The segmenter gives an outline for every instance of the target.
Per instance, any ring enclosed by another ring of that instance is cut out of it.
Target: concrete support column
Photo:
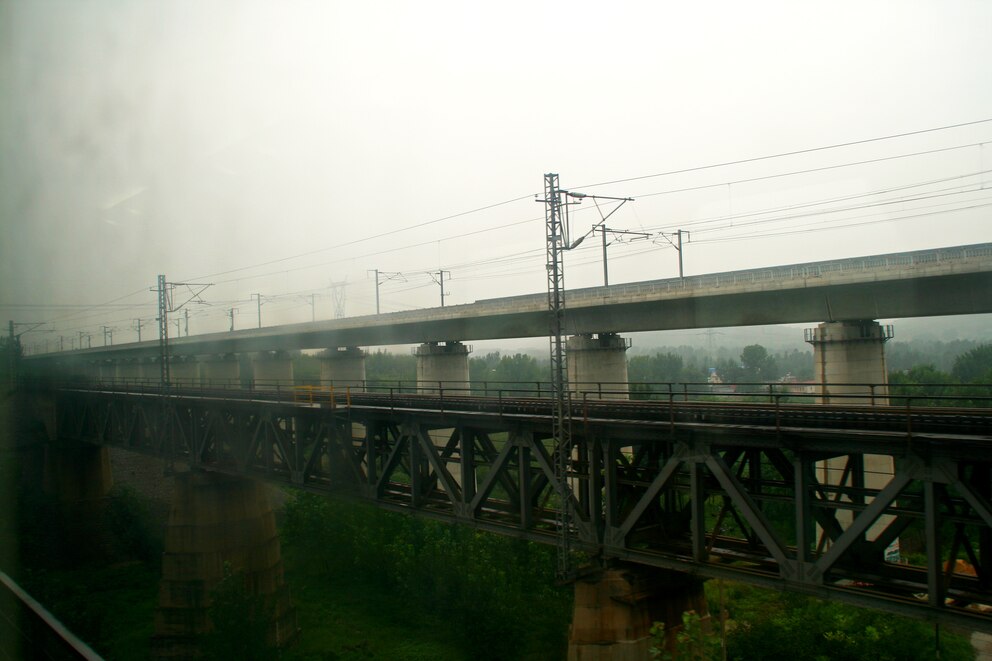
[[[172,356],[170,364],[170,381],[173,386],[184,387],[197,387],[201,386],[200,367],[199,361],[194,356]]]
[[[630,345],[629,340],[618,335],[610,333],[602,333],[597,336],[587,335],[578,335],[567,338],[566,345],[569,390],[581,397],[584,392],[589,398],[614,399],[629,399],[626,352]]]
[[[468,356],[472,348],[457,341],[448,341],[443,343],[430,342],[419,345],[414,352],[417,358],[417,383],[419,392],[437,392],[438,386],[447,389],[458,390],[462,394],[468,394],[470,382]]]
[[[288,353],[283,351],[265,351],[253,355],[252,359],[253,379],[256,388],[274,388],[278,386],[287,387],[293,385],[294,379],[292,359]]]
[[[96,366],[97,380],[103,383],[114,383],[117,376],[117,368],[116,361],[109,359],[99,360]]]
[[[284,580],[280,547],[268,487],[263,483],[245,478],[202,472],[177,474],[173,500],[166,532],[159,600],[152,643],[152,657],[158,659],[197,658],[196,637],[212,628],[208,615],[213,591],[226,574],[242,578],[247,594],[268,599],[272,615],[267,633],[268,643],[283,646],[297,634],[296,620]]]
[[[675,637],[682,627],[682,613],[693,610],[708,623],[709,619],[702,582],[686,574],[633,565],[622,565],[604,570],[576,581],[572,623],[569,631],[568,661],[638,661],[650,658],[649,649],[652,645],[650,630],[654,622],[664,622],[666,634],[666,648],[673,649]]]
[[[108,448],[82,443],[49,444],[45,445],[45,454],[42,483],[44,491],[55,498],[59,505],[65,544],[84,557],[97,557],[108,549],[109,543],[103,522],[103,514],[109,492],[113,484]]]
[[[224,354],[201,358],[200,365],[201,378],[204,386],[219,388],[241,388],[240,362],[235,354]]]
[[[806,341],[814,346],[815,379],[819,385],[820,395],[817,403],[888,405],[887,376],[884,343],[893,337],[892,326],[883,326],[872,320],[824,322],[815,329],[806,329]],[[866,385],[847,385],[843,384],[876,384],[874,389]]]
[[[365,358],[367,354],[358,347],[332,347],[320,354],[320,378],[322,383],[331,385],[336,388],[350,388],[352,392],[360,392],[364,391],[366,376]]]
[[[116,361],[116,379],[124,384],[132,385],[140,382],[144,379],[141,359],[131,359],[121,359]]]
[[[888,379],[884,349],[885,342],[893,337],[892,326],[882,326],[872,319],[821,323],[816,329],[806,329],[805,340],[814,346],[815,379],[819,386],[818,404],[888,406]],[[851,488],[853,493],[862,488],[880,490],[888,484],[895,472],[891,456],[866,454],[853,466],[848,465],[855,457],[839,457],[818,462],[816,466],[818,480],[827,485]],[[880,518],[866,533],[867,539],[874,540],[888,525],[893,517],[887,515]],[[900,557],[898,538],[886,550],[886,558],[893,561]],[[845,528],[852,523],[852,512],[839,510],[837,518]],[[846,502],[851,502],[851,498],[845,495],[840,498]],[[824,532],[817,526],[817,536]]]

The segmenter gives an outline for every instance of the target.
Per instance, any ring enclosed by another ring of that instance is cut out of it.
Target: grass
[[[452,661],[464,659],[464,654],[450,641],[453,637],[442,622],[418,609],[416,604],[403,603],[396,597],[386,594],[355,581],[332,581],[291,569],[287,575],[296,609],[301,635],[295,646],[285,651],[282,658],[288,661],[352,661],[378,659],[402,661]]]

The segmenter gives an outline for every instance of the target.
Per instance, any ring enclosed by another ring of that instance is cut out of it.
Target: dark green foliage
[[[148,658],[154,611],[157,600],[159,575],[157,569],[139,562],[98,566],[94,565],[68,570],[25,570],[20,581],[21,585],[67,627],[109,661]]]
[[[772,381],[778,378],[776,361],[768,354],[767,348],[759,344],[745,346],[740,356],[743,380],[753,382]]]
[[[473,357],[469,361],[470,379],[475,393],[495,392],[501,390],[535,389],[538,382],[548,382],[550,378],[549,367],[547,361],[540,362],[532,356],[518,353],[511,356],[505,356],[496,351],[477,358]]]
[[[250,593],[246,588],[245,575],[240,571],[233,571],[229,563],[224,564],[224,577],[211,593],[211,604],[208,610],[213,629],[203,636],[200,644],[206,658],[213,659],[265,660],[278,658],[278,650],[268,645],[267,636],[273,610],[270,599]]]
[[[966,352],[979,345],[975,340],[954,340],[946,342],[937,340],[915,340],[908,342],[895,340],[886,344],[886,361],[889,371],[905,371],[922,364],[931,364],[941,371],[950,371],[956,359]]]
[[[921,364],[901,372],[890,372],[889,377],[891,403],[895,405],[932,406],[970,406],[985,407],[992,406],[992,388],[975,384],[992,382],[992,370],[985,377],[979,376],[971,381],[962,381],[957,374],[970,375],[974,366],[980,366],[985,353],[981,347],[961,356],[955,364],[960,369],[954,374],[940,371],[931,364]]]
[[[377,351],[367,355],[365,360],[367,381],[376,382],[389,382],[396,384],[401,382],[411,390],[415,384],[417,376],[416,357],[411,354],[394,354],[383,351]]]
[[[123,559],[137,559],[156,567],[160,560],[164,543],[161,525],[150,513],[149,503],[133,489],[125,485],[118,484],[113,487],[109,495],[104,513],[106,523],[115,550]]]
[[[781,376],[789,374],[801,381],[805,381],[813,379],[814,375],[814,367],[812,351],[808,350],[802,351],[793,348],[792,350],[773,353],[773,359]]]
[[[682,356],[669,352],[663,353],[659,352],[651,356],[632,356],[628,362],[628,378],[631,383],[674,383],[701,380],[697,370],[686,370]]]
[[[796,659],[808,659],[820,661],[859,661],[866,659],[881,661],[928,661],[935,658],[935,639],[933,625],[876,611],[825,601],[785,592],[775,592],[729,583],[727,589],[727,608],[729,613],[728,658],[737,661],[792,661]],[[973,659],[973,652],[966,638],[941,632],[941,661],[963,661]],[[711,609],[716,612],[719,608],[710,588]]]
[[[653,640],[653,644],[649,651],[654,661],[720,661],[722,657],[722,646],[720,637],[718,633],[709,629],[698,614],[692,611],[682,613],[682,629],[675,634],[674,653],[666,648],[666,633],[664,623],[656,622],[650,631]]]
[[[451,635],[472,659],[556,658],[563,655],[570,612],[570,591],[553,586],[553,548],[475,531],[469,528],[413,518],[354,503],[338,503],[300,492],[287,506],[283,533],[286,546],[312,567],[320,567],[320,581],[360,580],[371,592],[376,590],[394,595],[408,608],[433,613],[442,619]],[[409,617],[402,608],[389,617]]]
[[[955,360],[951,372],[954,377],[961,383],[992,383],[992,344],[983,344],[960,355]]]

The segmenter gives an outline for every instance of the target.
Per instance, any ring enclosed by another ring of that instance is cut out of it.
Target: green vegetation
[[[935,658],[936,641],[933,625],[872,610],[862,609],[785,592],[761,590],[740,584],[725,583],[728,618],[727,658],[733,661],[790,661],[794,659],[809,659],[817,661],[860,661],[866,659],[881,661],[928,661]],[[963,661],[973,659],[974,653],[966,637],[942,632],[939,658],[943,661]],[[716,581],[706,585],[712,613],[719,613]]]
[[[931,363],[916,365],[906,370],[890,372],[889,376],[891,403],[895,405],[907,404],[937,406],[970,406],[987,407],[992,406],[992,355],[992,344],[983,344],[975,347],[961,354],[954,359],[950,372],[941,371]]]
[[[299,492],[286,506],[283,533],[287,562],[311,589],[318,586],[332,595],[341,590],[348,594],[359,587],[380,607],[380,616],[385,621],[413,626],[434,618],[445,633],[441,639],[455,645],[456,658],[491,659],[549,659],[562,656],[570,613],[570,591],[553,585],[553,548],[475,531],[465,526],[426,521],[354,503],[342,503]],[[302,641],[300,654],[309,648],[309,643]],[[370,638],[367,645],[379,644]]]

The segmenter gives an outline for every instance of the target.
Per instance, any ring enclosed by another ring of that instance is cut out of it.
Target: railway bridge
[[[737,397],[700,390],[672,389],[651,401],[631,401],[591,392],[571,400],[572,461],[566,477],[570,547],[584,565],[576,578],[576,611],[570,643],[572,659],[611,648],[615,659],[647,645],[646,636],[630,638],[638,623],[666,619],[666,613],[705,608],[700,587],[704,578],[724,578],[835,599],[992,633],[992,454],[992,412],[979,397],[963,406],[866,404],[861,397],[825,404],[774,391]],[[34,401],[46,402],[59,443],[75,446],[74,464],[89,484],[109,484],[104,457],[108,446],[145,454],[183,468],[177,500],[187,512],[170,523],[163,575],[159,633],[173,643],[184,635],[177,628],[202,597],[193,593],[215,569],[222,528],[236,526],[237,548],[229,551],[255,565],[259,583],[273,593],[281,590],[268,508],[256,485],[266,482],[370,502],[382,507],[549,544],[559,543],[562,499],[555,467],[551,401],[525,386],[492,390],[488,396],[471,396],[455,388],[403,393],[395,389],[307,387],[245,390],[205,386],[187,388],[92,383],[39,389]]]

